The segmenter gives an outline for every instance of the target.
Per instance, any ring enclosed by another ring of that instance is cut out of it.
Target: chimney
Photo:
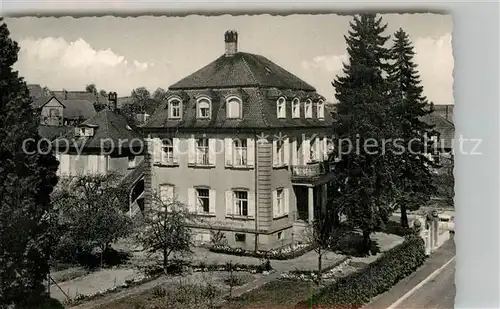
[[[237,40],[238,36],[237,32],[232,30],[229,30],[225,32],[225,56],[228,57],[234,56],[237,52]]]
[[[64,88],[63,90],[64,96],[64,100],[68,100],[68,94],[66,90]]]
[[[115,92],[109,92],[108,95],[108,100],[110,105],[110,109],[114,111],[117,109],[117,93]]]

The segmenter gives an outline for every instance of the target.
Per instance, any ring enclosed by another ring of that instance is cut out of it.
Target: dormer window
[[[292,118],[300,118],[300,100],[297,98],[295,98],[292,102]]]
[[[180,99],[176,98],[173,98],[168,101],[169,113],[169,118],[174,119],[180,119],[181,117],[182,103]]]
[[[304,108],[305,110],[305,118],[312,118],[312,102],[309,98],[308,100],[306,100]]]
[[[280,118],[286,118],[286,100],[282,97],[280,97],[277,102],[277,117]]]
[[[94,135],[94,128],[90,127],[79,127],[75,128],[75,136],[80,137],[90,137]]]
[[[241,99],[235,96],[232,96],[226,99],[227,113],[227,118],[230,119],[235,119],[242,118],[242,104]]]
[[[325,115],[324,116],[324,112],[325,106],[324,108],[324,103],[321,99],[317,104],[317,118],[320,119],[324,119]]]
[[[211,114],[211,101],[207,98],[199,98],[197,102],[197,117],[203,119],[209,119]]]

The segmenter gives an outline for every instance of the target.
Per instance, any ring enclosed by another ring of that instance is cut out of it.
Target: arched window
[[[305,118],[312,118],[312,102],[309,98],[308,100],[306,100],[304,108],[305,110]]]
[[[300,118],[300,100],[298,98],[294,98],[292,102],[292,118]]]
[[[227,118],[233,119],[242,117],[242,104],[241,99],[235,96],[231,96],[226,99],[227,113]]]
[[[210,99],[204,97],[197,100],[197,114],[198,118],[207,119],[209,119],[211,114],[211,103]]]
[[[325,116],[324,111],[325,108],[323,100],[319,100],[317,104],[317,118],[320,119],[324,119]]]
[[[285,98],[281,97],[277,100],[277,117],[280,118],[286,118],[286,102]]]
[[[180,99],[176,98],[171,98],[173,99],[168,100],[169,114],[169,118],[175,119],[179,119],[181,118],[182,108],[182,103]]]

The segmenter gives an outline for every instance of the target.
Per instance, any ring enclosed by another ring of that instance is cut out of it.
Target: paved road
[[[449,264],[434,278],[427,282],[407,298],[395,307],[393,309],[420,309],[424,308],[437,309],[454,309],[455,285],[454,279],[455,269],[455,260]]]

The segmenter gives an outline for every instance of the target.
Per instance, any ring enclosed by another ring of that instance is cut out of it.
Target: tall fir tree
[[[423,88],[420,83],[417,67],[413,60],[415,54],[409,36],[400,28],[394,35],[393,45],[389,52],[392,62],[388,72],[388,79],[392,86],[391,94],[395,99],[392,112],[393,118],[398,125],[399,136],[404,143],[404,151],[396,159],[395,169],[397,167],[396,183],[397,191],[396,202],[401,212],[401,226],[409,227],[407,212],[418,210],[420,206],[425,204],[436,191],[430,168],[434,164],[426,157],[425,152],[432,151],[432,145],[428,137],[434,133],[432,125],[425,122],[422,118],[433,112],[423,92]]]
[[[344,76],[336,78],[333,83],[336,92],[337,106],[337,120],[335,129],[339,140],[339,148],[342,154],[333,164],[337,178],[331,191],[332,207],[347,218],[346,223],[352,228],[359,228],[363,233],[365,252],[369,253],[371,246],[371,233],[380,228],[389,216],[388,202],[391,198],[392,190],[392,167],[391,156],[385,156],[384,140],[393,138],[395,133],[392,123],[388,122],[392,100],[389,94],[390,86],[384,76],[388,65],[388,49],[384,46],[390,37],[383,35],[387,25],[382,23],[382,17],[369,13],[355,16],[348,33],[345,37],[349,59],[349,63],[344,64]]]
[[[43,143],[36,147],[41,138],[38,133],[39,115],[36,115],[31,107],[31,99],[26,84],[13,67],[17,60],[19,48],[16,42],[9,37],[10,33],[2,18],[0,18],[0,180],[0,304],[17,308],[30,308],[38,303],[45,295],[44,281],[49,271],[48,261],[52,242],[49,219],[51,211],[50,195],[57,182],[56,172],[58,167],[58,162],[52,153],[44,154],[49,144]]]

